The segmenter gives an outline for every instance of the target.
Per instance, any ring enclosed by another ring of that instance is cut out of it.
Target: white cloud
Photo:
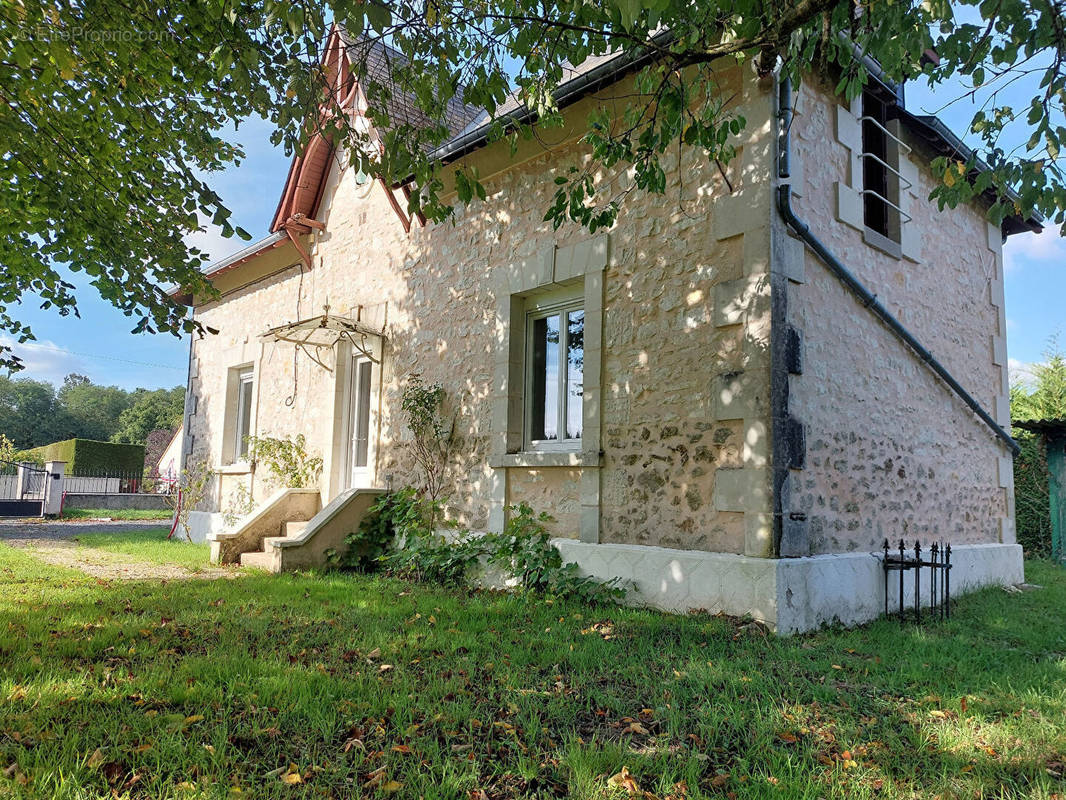
[[[214,263],[248,246],[248,242],[235,235],[229,238],[224,237],[220,227],[212,224],[201,217],[201,226],[202,230],[194,232],[184,237],[184,240],[188,246],[195,246],[209,255],[209,263]]]
[[[22,359],[24,369],[13,377],[24,377],[49,382],[59,386],[67,374],[74,373],[91,375],[90,369],[80,357],[75,354],[66,351],[54,342],[47,340],[42,340],[32,343],[20,344],[10,336],[0,334],[0,344],[11,347],[15,355]]]
[[[1020,234],[1010,237],[1004,247],[1004,265],[1006,273],[1015,272],[1029,265],[1047,266],[1051,265],[1060,266],[1066,265],[1066,240],[1060,235],[1058,225],[1051,224],[1046,226],[1040,234]]]
[[[1034,367],[1042,366],[1045,362],[1027,362],[1012,358],[1008,358],[1008,370],[1009,378],[1011,385],[1019,384],[1031,385],[1035,378]]]

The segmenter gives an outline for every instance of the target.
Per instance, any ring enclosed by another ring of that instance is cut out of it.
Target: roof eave
[[[288,241],[289,237],[285,230],[280,230],[248,246],[225,258],[212,263],[203,273],[203,277],[208,280],[216,277],[263,253]],[[191,305],[194,299],[193,294],[183,287],[177,286],[167,290],[167,294],[177,302],[184,305]]]
[[[975,156],[974,150],[967,145],[941,120],[933,115],[916,115],[900,108],[900,119],[916,135],[935,150],[963,161],[968,161]],[[1021,215],[1013,215],[1004,219],[1002,227],[1005,236],[1023,232],[1039,232],[1043,230],[1044,219],[1040,214],[1035,213],[1026,218]],[[975,158],[977,172],[989,171],[990,167],[981,158]],[[1016,202],[1019,198],[1017,193],[1008,189],[1006,194],[1008,199]],[[996,199],[995,190],[989,190],[983,194],[993,203]]]

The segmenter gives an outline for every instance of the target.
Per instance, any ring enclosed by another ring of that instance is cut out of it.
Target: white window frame
[[[375,340],[371,346],[371,357],[356,351],[350,354],[348,364],[348,373],[346,377],[345,424],[345,434],[342,483],[343,488],[368,488],[375,485],[376,475],[377,446],[380,426],[380,407],[381,351],[380,340]],[[367,447],[366,464],[361,466],[355,464],[354,438],[357,421],[357,385],[360,367],[369,363],[370,374],[368,392]]]
[[[582,418],[582,437],[565,439],[567,415],[567,348],[568,328],[566,321],[569,313],[578,310],[585,312],[585,300],[582,286],[570,290],[532,297],[527,301],[525,320],[525,358],[523,400],[524,413],[523,428],[524,451],[539,452],[580,451],[584,434],[585,424]],[[533,372],[534,322],[555,315],[560,316],[559,373],[557,380],[558,404],[557,422],[561,434],[560,438],[552,440],[533,440],[532,435],[533,413]],[[584,414],[584,398],[582,404]]]
[[[237,369],[235,392],[234,422],[233,463],[243,463],[248,461],[248,445],[246,439],[252,435],[252,417],[254,413],[254,366],[245,366]],[[242,393],[248,391],[248,407],[246,412],[242,398]]]

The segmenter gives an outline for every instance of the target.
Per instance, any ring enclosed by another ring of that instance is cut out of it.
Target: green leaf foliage
[[[0,433],[5,435],[19,448],[32,448],[74,438],[145,445],[153,430],[174,431],[182,422],[185,388],[180,386],[169,389],[127,391],[118,387],[95,384],[83,375],[69,374],[58,388],[47,382],[0,376]]]
[[[299,434],[293,438],[288,437],[278,438],[265,436],[259,437],[254,436],[248,437],[248,456],[253,461],[266,466],[271,477],[279,486],[290,488],[312,488],[317,486],[323,465],[323,458],[307,451],[305,435]]]
[[[412,487],[383,495],[374,505],[357,530],[345,538],[347,550],[339,560],[344,567],[367,572],[383,567],[399,575],[454,586],[470,583],[481,566],[495,567],[503,578],[520,590],[550,597],[576,598],[589,602],[614,602],[624,597],[625,591],[617,579],[605,582],[580,574],[575,564],[564,562],[546,527],[551,520],[549,515],[535,512],[525,502],[510,508],[511,515],[502,532],[478,535],[463,530],[447,536],[436,530],[435,523],[443,517],[442,501],[427,499]]]
[[[1051,555],[1051,529],[1048,464],[1045,443],[1043,437],[1015,427],[1012,432],[1021,449],[1014,462],[1016,522],[1017,537],[1027,554],[1047,557]],[[1045,361],[1030,367],[1030,376],[1017,376],[1012,384],[1010,398],[1012,420],[1066,419],[1066,354],[1061,349],[1056,338],[1052,338],[1045,353]]]

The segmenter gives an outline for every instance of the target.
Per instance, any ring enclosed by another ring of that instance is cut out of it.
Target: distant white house
[[[158,461],[155,466],[156,475],[160,478],[176,480],[180,474],[181,466],[181,457],[183,437],[183,426],[179,426],[162,452]]]

